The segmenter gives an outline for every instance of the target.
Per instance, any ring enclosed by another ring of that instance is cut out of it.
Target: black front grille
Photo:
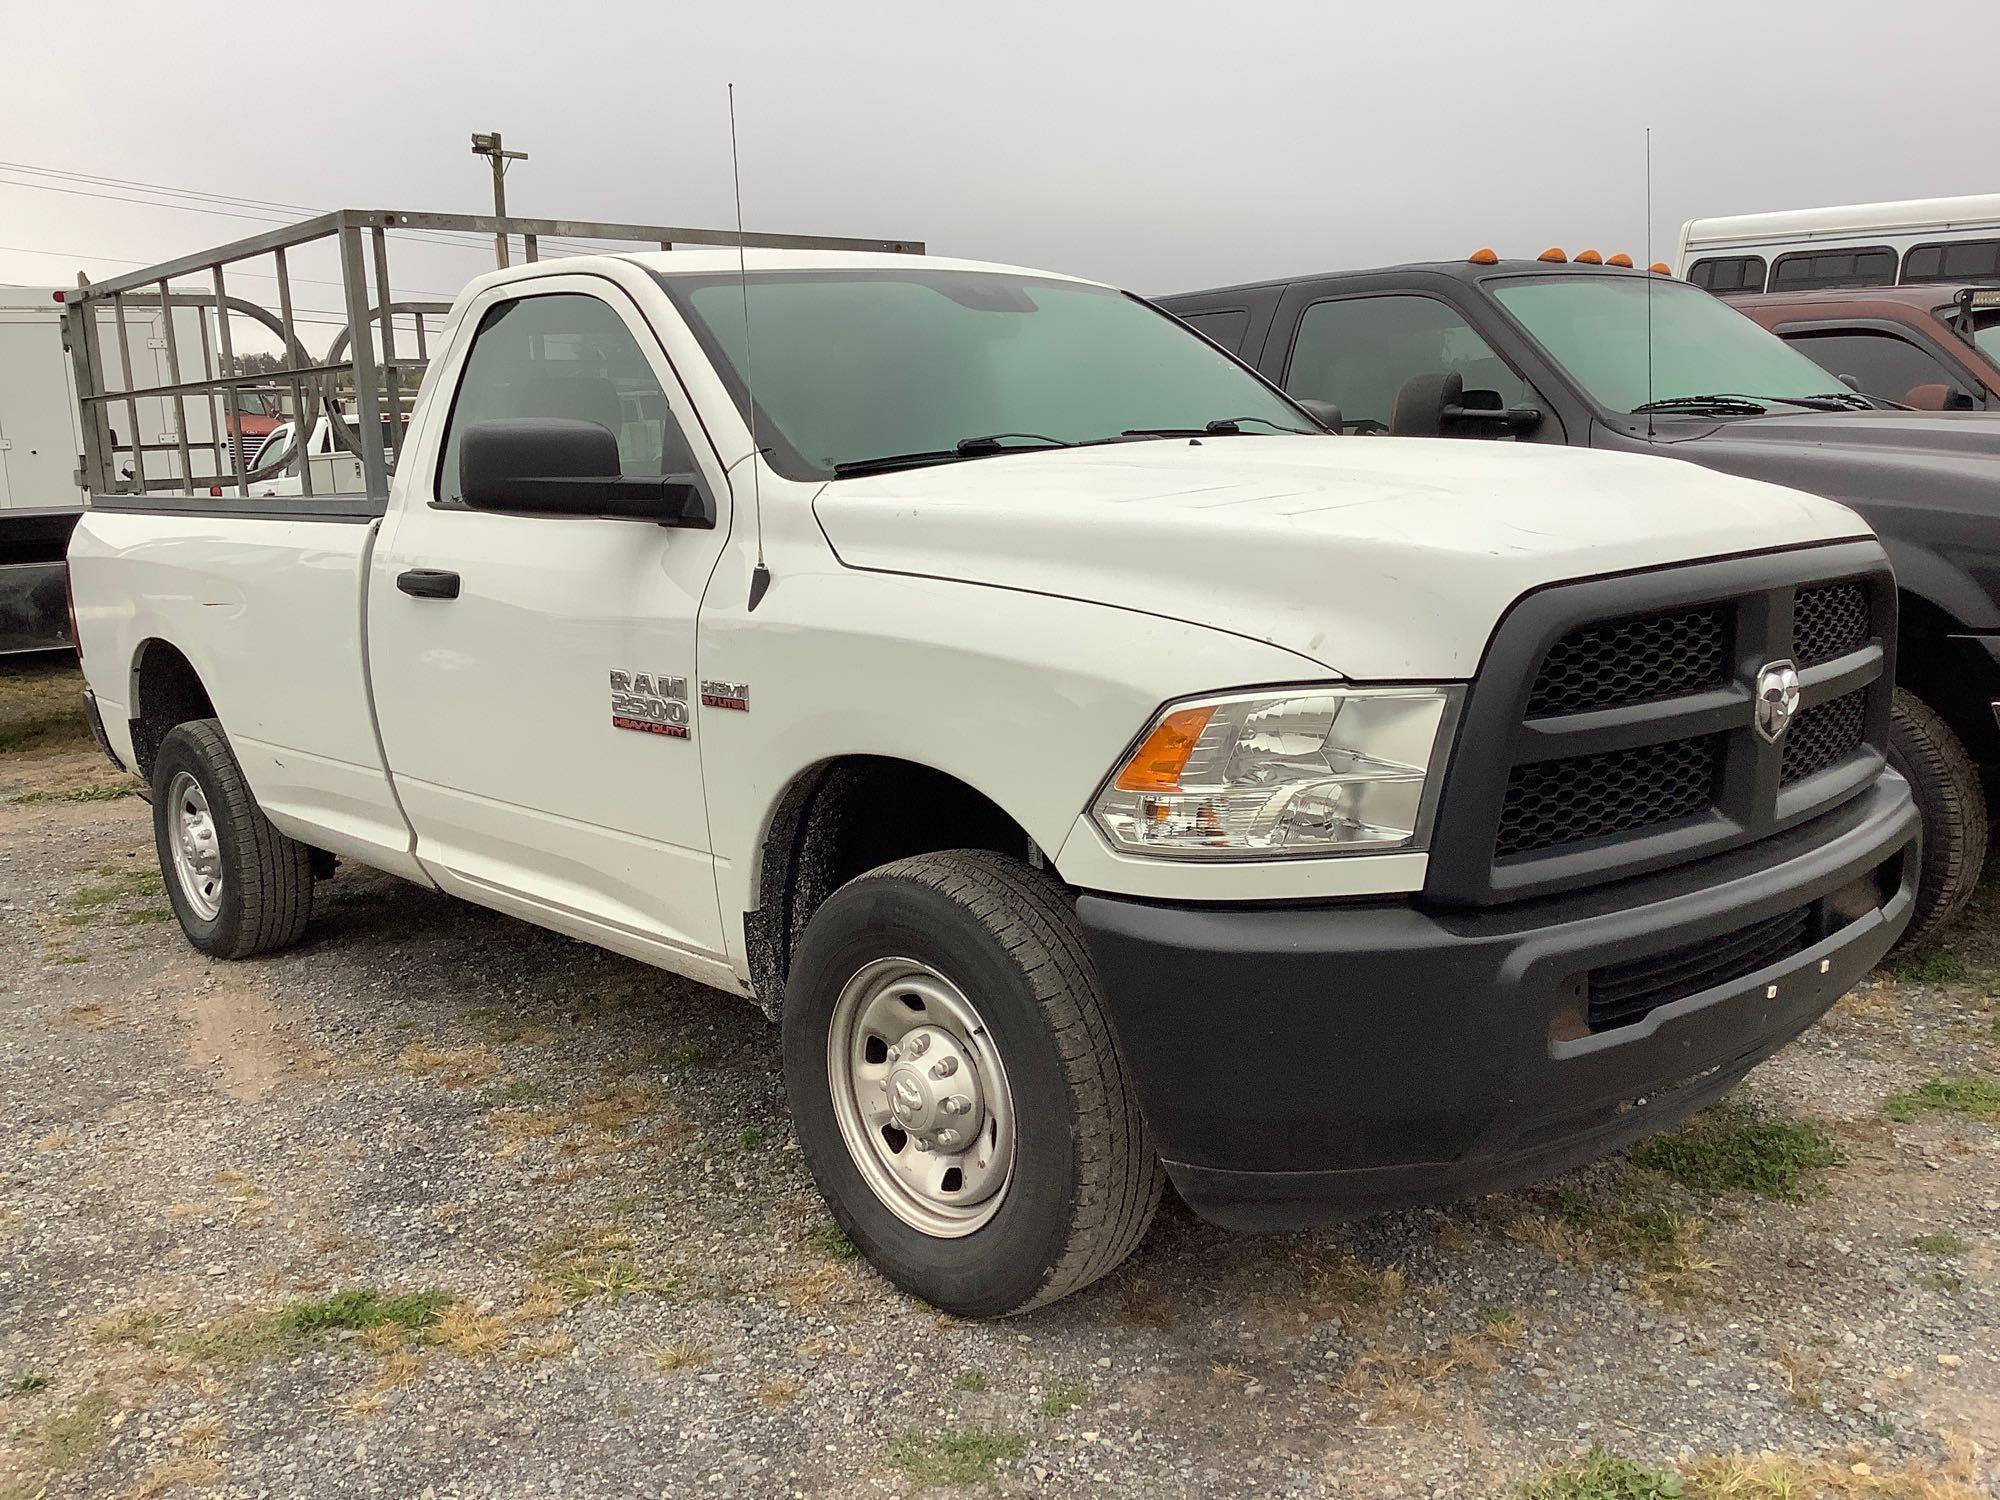
[[[1813,665],[1851,652],[1863,645],[1871,634],[1871,613],[1866,590],[1859,582],[1849,581],[1800,590],[1796,596],[1793,638],[1793,658],[1800,667]]]
[[[1865,739],[1867,694],[1865,688],[1802,710],[1793,720],[1785,736],[1781,766],[1781,784],[1788,785],[1827,769],[1848,757],[1861,747]]]
[[[1496,849],[1498,857],[1524,854],[1657,825],[1708,810],[1714,795],[1716,748],[1714,736],[1518,766],[1510,774]]]
[[[1894,583],[1878,545],[1856,542],[1607,577],[1535,591],[1516,603],[1490,642],[1466,704],[1433,829],[1425,893],[1442,904],[1492,905],[1629,877],[1746,844],[1829,810],[1864,788],[1886,742],[1893,667]],[[1809,704],[1773,745],[1755,727],[1756,686],[1765,667],[1787,660],[1802,667]]]
[[[1733,932],[1639,959],[1591,970],[1586,979],[1587,1027],[1592,1034],[1634,1024],[1656,1008],[1742,978],[1804,949],[1811,939],[1813,908],[1802,906]]]
[[[1718,605],[1597,623],[1574,630],[1557,642],[1539,667],[1526,712],[1532,719],[1660,700],[1716,686],[1723,680],[1725,665],[1724,612]]]

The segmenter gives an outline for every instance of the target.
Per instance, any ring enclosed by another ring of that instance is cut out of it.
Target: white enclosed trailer
[[[0,286],[0,655],[63,648],[70,644],[64,596],[65,550],[85,497],[81,473],[83,446],[71,357],[64,343],[62,290],[48,287]],[[214,436],[223,423],[204,403],[190,404],[187,411],[188,467],[183,471],[176,414],[164,399],[139,399],[134,408],[142,441],[169,473],[210,481],[218,474]],[[160,307],[134,301],[125,306],[132,387],[166,384],[170,353],[168,333]],[[208,318],[200,307],[176,306],[172,341],[189,368],[212,343]],[[98,319],[108,330],[113,314],[105,308]]]

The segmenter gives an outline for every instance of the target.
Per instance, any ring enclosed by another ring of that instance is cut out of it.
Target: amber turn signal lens
[[[1180,776],[1199,738],[1215,711],[1213,706],[1183,709],[1170,713],[1161,721],[1129,759],[1114,783],[1118,790],[1132,792],[1171,792],[1178,789]]]
[[[1469,263],[1480,265],[1493,265],[1498,263],[1498,255],[1491,247],[1483,247],[1474,251],[1468,258]]]

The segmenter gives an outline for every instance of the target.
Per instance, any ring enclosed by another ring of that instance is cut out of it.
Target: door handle
[[[454,599],[459,596],[461,585],[460,575],[455,571],[414,567],[397,575],[396,585],[403,592],[414,597],[446,599]]]

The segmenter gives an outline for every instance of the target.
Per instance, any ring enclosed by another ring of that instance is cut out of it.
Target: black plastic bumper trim
[[[1248,1229],[1302,1227],[1399,1204],[1491,1190],[1567,1168],[1671,1123],[1795,1037],[1881,959],[1909,919],[1920,825],[1905,783],[1887,772],[1869,790],[1834,812],[1751,845],[1655,875],[1494,910],[1428,910],[1408,900],[1320,906],[1206,908],[1083,894],[1076,902],[1122,1055],[1170,1177],[1200,1214]],[[1823,939],[1756,972],[1658,1007],[1639,1024],[1580,1038],[1565,1035],[1581,974],[1722,936],[1845,888],[1880,871],[1888,897]]]

